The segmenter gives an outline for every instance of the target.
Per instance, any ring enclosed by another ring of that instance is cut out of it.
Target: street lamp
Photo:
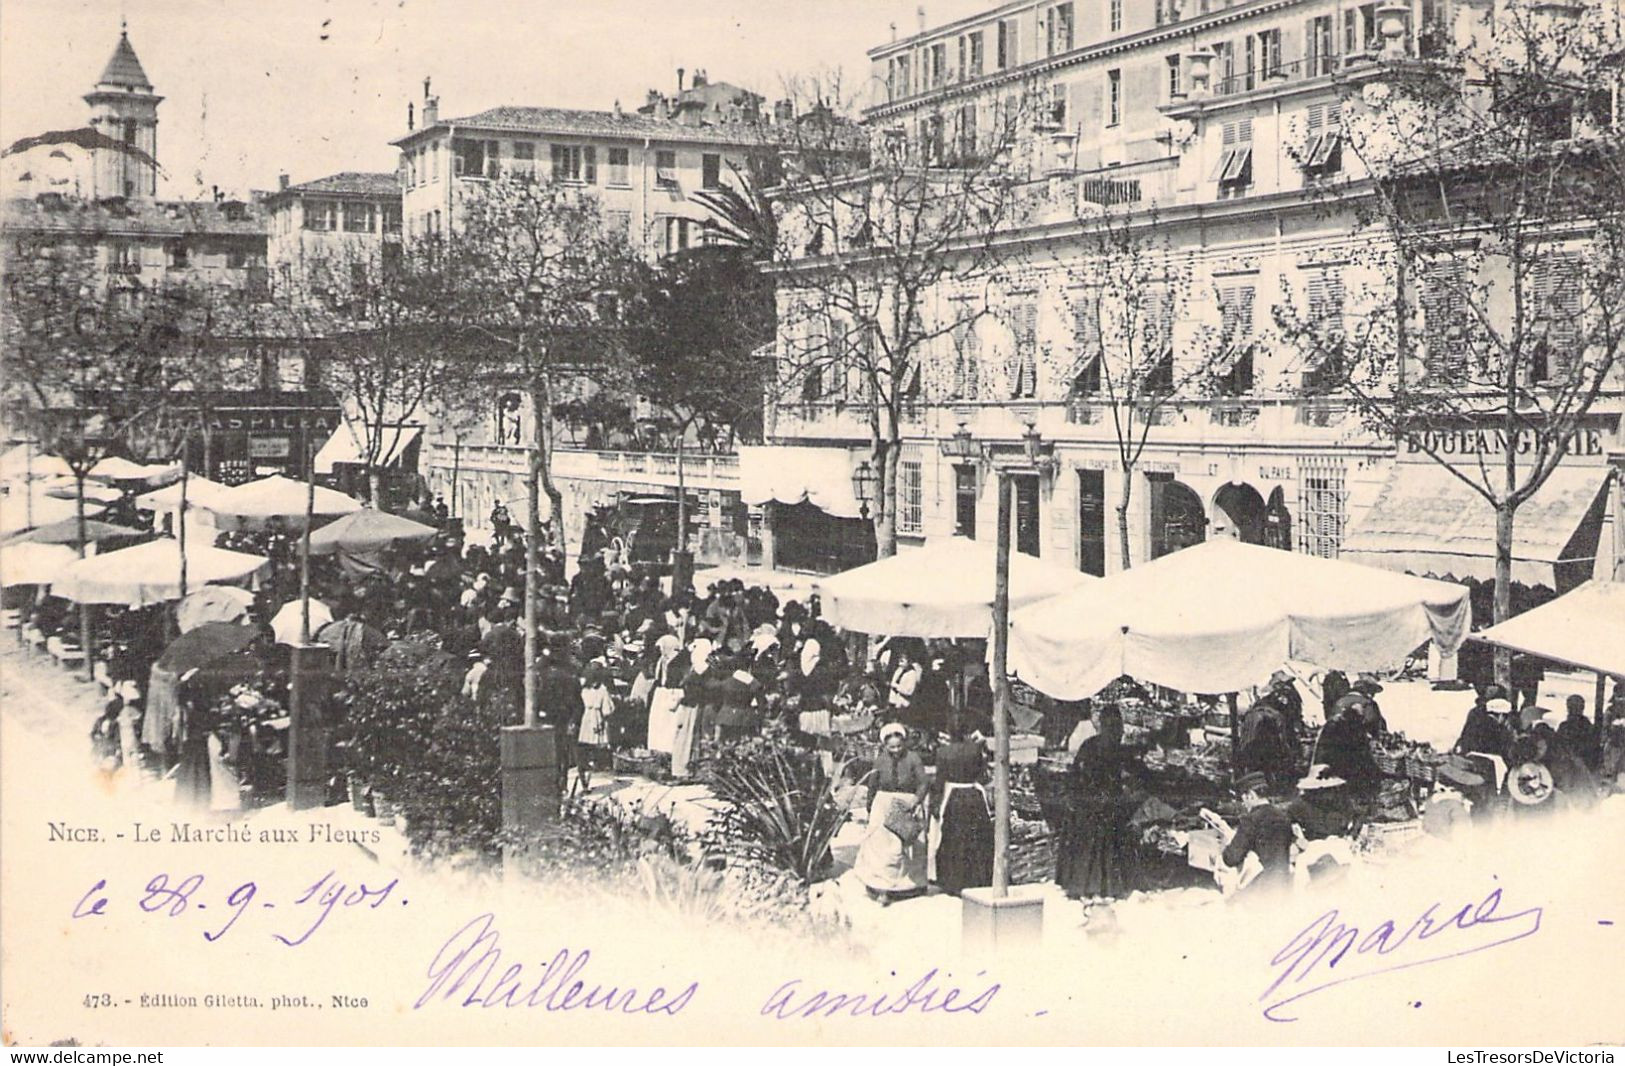
[[[860,517],[867,521],[870,517],[870,508],[876,497],[876,490],[879,479],[878,473],[868,460],[863,460],[855,469],[852,475],[854,497],[860,507]]]
[[[981,454],[980,447],[966,424],[962,421],[955,433],[949,438],[940,442],[940,453],[946,458],[968,459],[979,458]]]

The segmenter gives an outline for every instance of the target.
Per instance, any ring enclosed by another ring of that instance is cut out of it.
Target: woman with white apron
[[[646,747],[652,752],[671,753],[677,725],[677,710],[682,698],[684,677],[687,665],[681,655],[681,644],[678,637],[667,633],[656,642],[659,654],[654,673],[654,689],[651,697]]]
[[[927,883],[926,848],[920,814],[929,788],[929,776],[919,756],[906,748],[907,729],[898,723],[890,723],[881,729],[882,750],[878,755],[873,772],[874,792],[869,811],[868,830],[854,863],[854,873],[872,896],[885,903],[924,893]]]
[[[708,638],[696,638],[689,647],[689,672],[682,690],[683,695],[676,710],[671,751],[673,776],[680,778],[688,776],[699,728],[700,707],[706,702],[712,679],[707,676],[714,645]]]
[[[941,792],[929,832],[929,867],[931,880],[948,893],[957,895],[967,888],[988,886],[992,881],[993,851],[993,825],[984,783],[987,766],[986,749],[979,736],[970,735],[961,718],[950,721],[948,741],[937,748],[936,775]]]

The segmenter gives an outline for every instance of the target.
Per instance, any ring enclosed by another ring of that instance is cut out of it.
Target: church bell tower
[[[157,176],[157,108],[163,97],[156,95],[128,38],[127,31],[121,30],[120,40],[93,90],[83,98],[91,108],[90,125],[98,132],[124,146],[123,150],[97,149],[93,171],[93,196],[98,199],[113,197],[156,197]]]

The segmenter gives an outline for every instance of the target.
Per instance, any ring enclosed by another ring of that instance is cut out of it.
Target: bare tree
[[[1617,391],[1625,308],[1625,164],[1618,115],[1621,41],[1599,4],[1579,13],[1562,5],[1510,4],[1463,13],[1466,44],[1452,53],[1441,35],[1431,38],[1432,59],[1419,63],[1390,53],[1384,77],[1345,105],[1338,139],[1369,177],[1368,194],[1338,190],[1357,215],[1355,267],[1366,282],[1345,308],[1343,287],[1310,289],[1306,308],[1283,308],[1278,316],[1305,355],[1305,388],[1346,398],[1371,430],[1424,454],[1486,502],[1495,519],[1495,620],[1510,615],[1516,515],[1558,468],[1582,423],[1605,390]],[[1484,430],[1487,445],[1467,453],[1442,446],[1451,432]],[[1304,146],[1299,162],[1314,164],[1312,145]],[[1505,656],[1496,668],[1505,681]]]
[[[443,286],[439,301],[443,337],[465,372],[482,380],[511,382],[528,397],[532,423],[526,514],[525,711],[527,724],[534,724],[539,714],[537,665],[540,594],[541,499],[548,499],[553,541],[563,548],[564,513],[562,493],[550,474],[554,444],[553,399],[560,380],[599,367],[619,342],[619,297],[638,264],[623,235],[602,224],[598,200],[564,184],[535,183],[511,177],[486,183],[460,204],[456,223],[446,238]]]
[[[862,131],[845,117],[838,80],[801,87],[800,98],[814,101],[784,128],[780,144],[785,157],[785,179],[775,194],[778,222],[772,268],[780,279],[778,402],[827,405],[851,411],[866,426],[878,490],[870,515],[880,556],[896,552],[898,472],[905,425],[917,420],[924,395],[921,373],[934,347],[983,316],[1009,254],[1000,238],[1024,212],[1012,152],[1029,96],[1018,91],[995,115],[932,115],[915,128],[890,127]],[[950,291],[977,298],[940,301],[937,294]]]

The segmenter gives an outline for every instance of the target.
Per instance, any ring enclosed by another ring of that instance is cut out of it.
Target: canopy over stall
[[[66,567],[79,560],[78,552],[68,545],[53,543],[19,542],[0,547],[0,586],[9,587],[20,585],[49,585]]]
[[[71,475],[72,471],[68,463],[60,457],[41,453],[35,445],[19,444],[0,456],[0,479],[33,479]]]
[[[254,592],[233,586],[211,585],[190,593],[176,607],[176,625],[183,634],[212,622],[240,622],[248,617],[255,598]]]
[[[1495,573],[1495,512],[1488,501],[1440,464],[1397,464],[1372,507],[1349,530],[1341,550],[1342,559],[1392,570],[1491,581]],[[1563,589],[1592,576],[1602,526],[1608,473],[1607,467],[1559,467],[1516,513],[1512,576],[1517,582]]]
[[[135,609],[180,598],[181,555],[177,540],[162,539],[81,560],[68,567],[52,584],[52,594],[83,603],[118,603]],[[249,554],[202,546],[188,548],[186,559],[188,586],[195,587],[218,582],[238,582],[265,575],[270,569],[270,559]]]
[[[40,487],[45,497],[67,500],[77,500],[82,491],[76,479],[70,476],[56,478],[46,482]],[[118,488],[88,480],[83,486],[82,493],[86,500],[103,503],[109,503],[119,500],[123,494]]]
[[[332,475],[336,464],[361,464],[364,446],[347,423],[341,423],[314,456],[314,468],[317,474]],[[386,468],[397,462],[409,449],[422,433],[423,426],[410,424],[384,426],[374,429],[380,451],[373,465],[379,468]]]
[[[310,552],[316,555],[336,553],[369,553],[403,542],[420,542],[435,536],[437,532],[435,528],[371,508],[363,508],[345,516],[310,534]]]
[[[157,486],[178,480],[182,473],[181,464],[140,464],[121,457],[114,456],[101,459],[89,470],[89,477],[102,481],[143,482],[153,486]]]
[[[207,504],[199,507],[216,515],[221,529],[260,528],[276,519],[291,528],[303,528],[306,513],[307,487],[304,483],[277,475],[233,487],[218,494]],[[362,505],[353,498],[333,490],[315,487],[313,514],[319,518],[329,518],[352,513],[360,509]]]
[[[89,519],[84,522],[82,533],[77,518],[68,518],[18,534],[5,541],[4,545],[31,543],[42,544],[78,546],[81,542],[94,543],[127,537],[146,536],[145,531],[120,525]]]
[[[71,499],[60,499],[47,495],[42,484],[26,485],[14,483],[14,491],[0,499],[0,536],[71,519],[77,518],[78,501]],[[106,506],[88,499],[84,502],[84,512],[87,518],[99,515],[106,510]]]
[[[185,495],[188,508],[206,508],[223,493],[229,491],[230,487],[197,475],[191,475],[185,481]],[[180,481],[163,488],[138,496],[135,501],[137,509],[152,512],[172,511],[181,507],[182,487]]]
[[[995,550],[992,544],[957,537],[939,541],[818,581],[814,589],[821,596],[822,616],[837,627],[869,633],[928,638],[985,638],[990,632],[995,579]],[[1013,607],[1028,604],[1097,582],[1094,578],[1020,553],[1010,556],[1010,599]]]
[[[1360,672],[1394,667],[1430,638],[1443,654],[1454,654],[1467,634],[1470,611],[1466,587],[1223,539],[1194,546],[1019,610],[1011,616],[1009,667],[1025,682],[1058,699],[1086,699],[1123,674],[1188,692],[1221,693],[1257,685],[1289,659]]]
[[[1591,581],[1546,604],[1475,634],[1474,639],[1620,677],[1625,677],[1625,584]]]

